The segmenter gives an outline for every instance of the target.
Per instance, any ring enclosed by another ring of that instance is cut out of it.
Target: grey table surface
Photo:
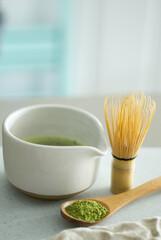
[[[14,188],[7,180],[5,174],[3,162],[2,149],[0,149],[0,240],[37,240],[46,239],[65,229],[75,228],[76,226],[66,221],[60,214],[60,204],[66,200],[51,201],[39,200],[28,196]],[[121,209],[103,222],[96,226],[106,226],[110,224],[126,221],[136,221],[144,218],[148,218],[156,216],[161,216],[161,190],[159,190],[134,201]],[[143,148],[142,146],[135,161],[136,163],[134,181],[133,187],[140,185],[154,178],[161,176],[161,148]],[[92,187],[85,191],[72,197],[72,199],[91,197],[101,197],[111,195],[110,188],[111,156],[110,149],[107,156],[102,159],[97,179],[95,183]]]

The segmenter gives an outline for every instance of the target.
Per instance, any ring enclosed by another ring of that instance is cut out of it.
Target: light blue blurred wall
[[[45,12],[45,18],[42,13],[43,19],[33,20],[33,25],[30,16],[20,15],[16,20],[16,13],[22,11],[9,7],[10,1],[6,4],[6,1],[2,10],[4,17],[3,24],[1,28],[0,45],[0,97],[11,97],[34,96],[66,96],[67,91],[66,60],[66,50],[67,46],[66,42],[68,30],[70,3],[64,0],[55,1],[55,5],[48,0],[48,11],[51,17]],[[36,14],[39,15],[39,11],[43,11],[43,3],[40,9],[33,10],[34,19]],[[32,6],[32,1],[29,1],[30,9]],[[53,8],[53,13],[54,17],[53,18],[51,8]],[[29,9],[25,14],[30,14]],[[20,8],[21,6],[15,5],[15,7]],[[16,0],[17,4],[20,1]]]

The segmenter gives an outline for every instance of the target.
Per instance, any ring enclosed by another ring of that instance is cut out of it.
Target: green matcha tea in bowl
[[[85,190],[94,184],[97,177],[101,158],[107,153],[107,146],[106,139],[102,125],[96,117],[86,111],[74,107],[61,105],[47,104],[45,105],[38,105],[26,107],[18,110],[10,114],[5,120],[3,124],[3,152],[6,175],[10,183],[20,190],[34,197],[48,199],[58,199],[65,198]]]

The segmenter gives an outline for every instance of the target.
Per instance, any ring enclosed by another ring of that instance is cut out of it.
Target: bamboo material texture
[[[95,222],[86,222],[75,218],[69,215],[65,210],[66,207],[75,202],[79,200],[81,199],[74,200],[70,200],[66,202],[64,202],[61,206],[61,213],[63,217],[67,220],[72,222],[80,226],[90,226],[98,223],[104,220],[109,217],[121,208],[131,202],[141,197],[157,190],[160,190],[161,188],[161,177],[159,177],[154,179],[135,188],[125,192],[111,196],[105,197],[96,198],[82,199],[80,200],[93,200],[98,202],[108,209],[109,211],[108,215],[101,219]]]
[[[125,96],[126,97],[121,96],[117,98],[106,97],[104,104],[104,110],[105,118],[108,134],[113,156],[111,180],[111,191],[114,193],[118,193],[126,191],[132,188],[135,160],[132,158],[135,158],[142,144],[146,134],[149,128],[155,113],[156,105],[154,101],[152,101],[150,96],[146,97],[144,93],[140,94],[135,92]]]

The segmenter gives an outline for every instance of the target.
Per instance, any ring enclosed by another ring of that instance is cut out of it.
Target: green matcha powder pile
[[[91,200],[80,200],[72,204],[65,208],[66,212],[73,217],[77,219],[82,220],[88,222],[94,222],[99,220],[106,216],[108,214],[108,210],[100,204],[98,202]]]

